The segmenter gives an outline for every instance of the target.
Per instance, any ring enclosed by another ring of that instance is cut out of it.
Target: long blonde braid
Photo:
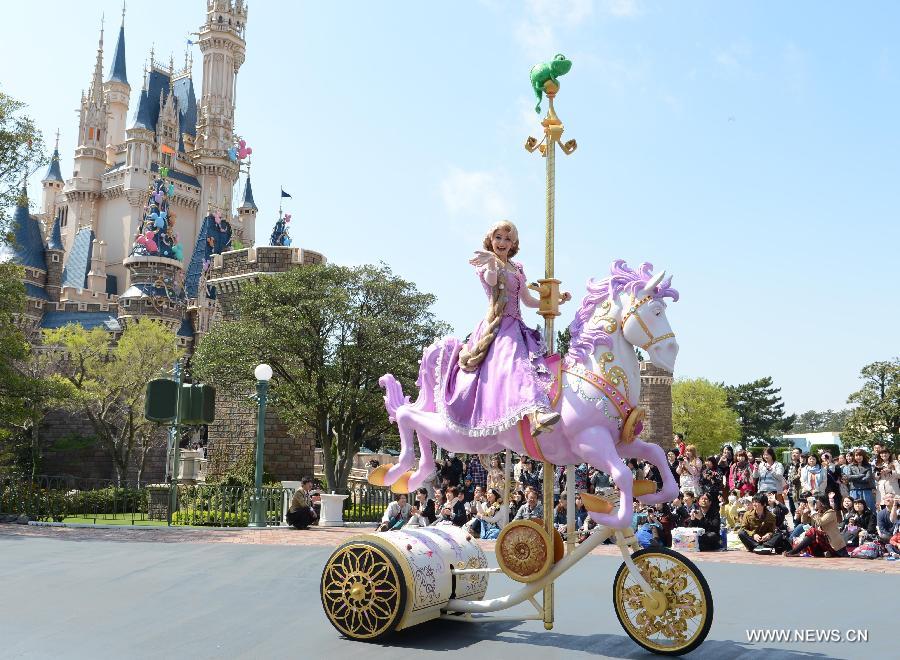
[[[459,367],[464,371],[469,372],[475,371],[484,359],[497,334],[505,309],[506,303],[500,293],[501,278],[498,272],[498,278],[492,289],[491,303],[485,320],[486,324],[484,333],[469,352],[465,345],[460,352],[458,360]]]

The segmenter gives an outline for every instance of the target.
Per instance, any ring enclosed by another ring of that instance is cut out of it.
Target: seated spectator
[[[423,507],[417,499],[412,502],[410,506],[410,515],[409,519],[405,525],[405,527],[428,527],[431,523],[423,511]]]
[[[656,505],[655,517],[659,524],[659,536],[660,540],[665,547],[671,547],[672,543],[672,530],[677,526],[671,505],[667,503],[661,503]]]
[[[801,501],[797,504],[797,509],[793,516],[794,522],[794,527],[788,537],[788,543],[792,545],[800,539],[813,525],[809,519],[816,511],[815,506],[816,498],[812,497],[805,493],[801,494]],[[837,526],[837,513],[835,513],[835,526]]]
[[[415,498],[416,500],[415,504],[419,510],[420,515],[424,516],[426,520],[426,525],[419,525],[423,526],[431,525],[436,520],[437,514],[435,501],[429,498],[427,489],[422,487],[417,489]]]
[[[862,532],[873,537],[877,535],[877,527],[876,518],[873,511],[868,508],[865,499],[860,497],[854,500],[853,504],[854,510],[850,517],[848,528],[854,525],[854,517],[857,530],[848,532],[846,529],[844,538],[849,546],[855,547],[859,544],[859,540],[850,538],[854,533],[858,538]]]
[[[387,507],[383,515],[381,523],[377,529],[378,532],[400,529],[408,522],[411,514],[411,507],[407,500],[407,494],[400,494]]]
[[[318,521],[318,515],[313,505],[313,498],[317,492],[312,490],[313,486],[313,480],[309,477],[303,477],[301,480],[301,487],[297,489],[292,498],[286,517],[288,523],[297,529],[304,530]]]
[[[642,548],[657,547],[664,547],[660,537],[660,524],[656,519],[653,510],[643,514],[635,532],[635,536]]]
[[[478,510],[473,519],[469,521],[468,526],[473,535],[482,539],[488,540],[492,540],[496,539],[500,531],[502,497],[496,489],[489,489],[486,496],[478,502]]]
[[[542,521],[544,515],[543,506],[538,500],[538,495],[536,489],[528,489],[526,493],[526,502],[520,507],[513,520],[529,520]]]
[[[780,539],[776,539],[777,532],[775,516],[767,507],[769,497],[764,493],[760,493],[752,499],[752,508],[745,513],[742,522],[742,529],[738,533],[738,537],[748,550],[762,554],[775,554],[775,543]]]
[[[698,498],[698,507],[691,512],[689,526],[702,528],[703,532],[698,538],[700,551],[710,551],[719,550],[721,546],[721,520],[718,508],[713,505],[709,494],[705,493]]]
[[[729,495],[727,501],[722,506],[720,510],[721,517],[725,520],[728,530],[735,530],[740,524],[740,515],[738,512],[738,507],[739,493],[737,489],[733,489]]]
[[[828,506],[828,498],[822,494],[815,498],[815,512],[811,515],[805,502],[799,506],[803,508],[802,523],[806,525],[806,530],[796,541],[791,550],[784,552],[784,556],[798,556],[805,550],[809,551],[811,555],[816,556],[832,557],[836,556],[847,557],[846,544],[838,528],[837,513]]]
[[[567,497],[564,492],[560,497],[559,501],[554,510],[553,524],[556,529],[562,536],[565,541],[567,528]]]
[[[450,509],[452,513],[451,520],[453,525],[461,527],[467,522],[468,518],[464,501],[460,487],[451,486],[447,491],[446,496],[446,500],[444,507]]]
[[[776,519],[776,526],[779,530],[783,530],[786,525],[786,520],[789,514],[789,510],[784,503],[784,494],[768,491],[768,509],[772,512]],[[794,527],[791,523],[790,528]]]
[[[513,494],[508,509],[509,521],[512,521],[515,517],[520,508],[525,502],[525,494],[523,490],[516,490]]]

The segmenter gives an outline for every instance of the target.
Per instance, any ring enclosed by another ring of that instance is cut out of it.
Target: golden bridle
[[[647,295],[639,301],[635,302],[635,298],[632,294],[630,307],[622,319],[621,326],[622,332],[624,337],[624,328],[628,319],[634,316],[649,339],[646,343],[639,347],[647,351],[652,346],[669,338],[675,338],[674,332],[667,333],[656,338],[638,312],[639,308],[654,299],[652,295]]]

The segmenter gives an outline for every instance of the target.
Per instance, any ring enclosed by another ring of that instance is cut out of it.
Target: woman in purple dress
[[[455,339],[444,340],[440,358],[436,401],[444,422],[457,432],[470,436],[494,436],[511,427],[526,416],[530,416],[534,435],[557,423],[561,415],[551,409],[548,393],[552,383],[551,375],[542,362],[547,348],[538,331],[529,328],[522,319],[520,304],[537,309],[540,301],[528,291],[522,265],[511,260],[519,250],[518,233],[514,223],[502,221],[493,225],[484,238],[484,250],[479,250],[470,262],[475,268],[489,301],[489,312],[464,344]],[[571,299],[570,294],[564,293],[563,300]]]

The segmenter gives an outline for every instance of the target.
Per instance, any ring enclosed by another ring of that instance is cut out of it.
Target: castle
[[[234,118],[237,74],[245,59],[248,10],[244,0],[206,0],[206,20],[200,27],[195,40],[203,56],[202,83],[198,102],[188,57],[182,70],[160,64],[151,53],[129,121],[131,90],[125,60],[125,10],[107,77],[103,78],[104,35],[101,28],[93,74],[80,103],[77,144],[70,178],[63,178],[58,142],[42,181],[42,200],[38,213],[31,214],[24,184],[13,217],[11,243],[0,248],[0,260],[16,262],[25,269],[26,309],[19,322],[31,342],[39,343],[41,330],[75,323],[89,329],[103,326],[115,339],[130,320],[143,317],[160,321],[177,333],[179,344],[189,352],[212,324],[229,317],[242,283],[304,264],[326,262],[322,254],[290,246],[283,218],[279,218],[282,229],[269,245],[254,246],[257,213],[248,168],[241,169],[244,147],[235,134]],[[223,399],[219,422],[208,433],[230,439],[219,447],[228,454],[220,462],[225,468],[243,447],[232,439],[253,434],[252,412]],[[296,469],[312,469],[312,447],[306,439],[295,439],[274,419],[272,464],[284,463],[285,478],[297,478]],[[100,454],[50,458],[51,468],[84,476],[107,476]],[[78,420],[60,416],[49,421],[49,436],[91,432]],[[238,207],[233,209],[233,191],[242,171],[246,172]]]

